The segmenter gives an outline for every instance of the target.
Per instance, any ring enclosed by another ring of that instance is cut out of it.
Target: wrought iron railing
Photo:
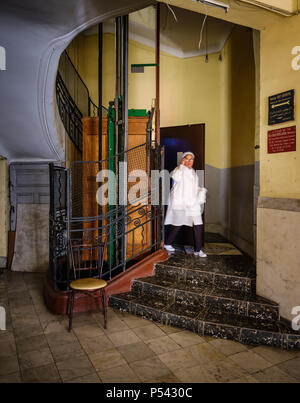
[[[99,116],[101,111],[101,116],[106,116],[108,110],[103,105],[99,112],[99,108],[92,100],[88,89],[71,60],[66,50],[61,54],[56,80],[56,96],[59,113],[64,126],[69,137],[76,148],[81,154],[82,150],[82,117],[94,116]]]
[[[125,151],[103,160],[92,162],[79,161],[71,163],[70,169],[59,168],[52,165],[50,170],[51,182],[50,229],[50,274],[55,288],[67,290],[72,277],[70,268],[69,243],[72,238],[86,243],[102,241],[105,237],[107,243],[107,251],[104,260],[103,275],[106,280],[111,279],[128,268],[146,255],[160,248],[163,238],[163,227],[162,182],[151,183],[151,176],[152,170],[161,171],[163,167],[163,147],[149,142]],[[129,174],[134,170],[144,171],[144,187],[136,193],[134,187],[137,183],[131,183]],[[114,177],[114,171],[110,171],[107,179],[100,178],[101,173],[120,163],[118,177]],[[126,194],[130,201],[122,204],[122,197]],[[121,182],[122,175],[127,181]],[[108,203],[100,203],[106,198]]]

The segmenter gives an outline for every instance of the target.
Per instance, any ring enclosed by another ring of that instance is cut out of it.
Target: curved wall
[[[45,2],[34,0],[12,0],[1,5],[0,24],[0,31],[1,45],[6,49],[6,70],[0,72],[1,101],[0,154],[10,161],[64,160],[64,154],[56,134],[53,103],[54,85],[58,62],[61,53],[78,33],[85,29],[106,19],[127,13],[144,7],[154,2],[147,0],[113,0],[109,2],[94,0],[52,0]]]

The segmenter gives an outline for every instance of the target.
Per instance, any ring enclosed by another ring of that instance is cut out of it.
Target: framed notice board
[[[269,97],[268,121],[268,125],[272,125],[289,121],[294,120],[294,95],[295,91],[293,89],[288,91],[274,95]]]
[[[268,131],[268,152],[269,154],[285,152],[296,151],[296,125],[291,127],[282,128],[273,130]]]

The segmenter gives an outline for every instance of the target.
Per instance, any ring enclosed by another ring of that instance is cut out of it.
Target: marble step
[[[178,253],[169,257],[167,261],[155,264],[155,276],[163,280],[180,283],[182,282],[192,286],[212,285],[216,288],[220,289],[238,291],[250,294],[255,292],[256,282],[255,268],[251,259],[245,256],[220,256],[216,255],[205,258],[200,258],[193,255],[187,255],[183,253]]]
[[[174,302],[179,305],[183,306],[191,306],[195,308],[203,307],[207,309],[212,308],[217,308],[220,312],[230,313],[255,319],[275,321],[279,320],[279,308],[278,304],[253,294],[248,294],[244,292],[238,291],[219,289],[212,285],[193,285],[182,282],[170,282],[154,276],[133,280],[131,292],[138,296],[146,295],[155,298],[157,297],[170,303]]]
[[[189,330],[203,336],[209,336],[233,340],[246,344],[253,345],[265,345],[287,349],[295,349],[300,350],[300,333],[292,330],[282,322],[256,320],[232,314],[221,312],[216,309],[207,309],[204,307],[196,308],[192,306],[183,306],[174,302],[168,302],[164,299],[156,297],[155,298],[144,295],[138,296],[131,292],[109,296],[109,306],[113,308],[128,312],[162,324]]]

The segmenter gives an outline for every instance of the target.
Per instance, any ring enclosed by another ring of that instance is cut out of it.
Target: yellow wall
[[[223,61],[219,61],[219,54],[211,54],[207,64],[204,56],[183,59],[161,52],[161,127],[199,123],[206,123],[205,163],[218,168],[226,168],[234,166],[247,165],[254,163],[254,120],[253,114],[255,101],[254,94],[254,69],[252,57],[252,32],[243,28],[239,28],[234,30],[222,53]],[[71,58],[89,89],[92,100],[97,104],[98,96],[97,74],[98,62],[97,52],[98,48],[96,35],[87,36],[81,35],[67,48]],[[129,67],[128,88],[128,98],[129,108],[144,109],[150,110],[155,94],[155,67],[146,67],[144,73],[131,74]],[[103,47],[103,105],[107,106],[109,101],[114,99],[114,80],[115,76],[114,53],[114,34],[104,34]],[[131,40],[129,44],[129,66],[133,63],[155,63],[154,49]]]
[[[223,48],[222,53],[223,60],[221,66],[221,96],[220,100],[221,116],[221,123],[223,159],[223,167],[225,168],[249,165],[254,164],[255,122],[255,69],[253,47],[252,30],[250,30],[237,26]]]
[[[7,238],[9,226],[8,195],[8,166],[6,160],[0,158],[0,257],[7,257]]]
[[[270,6],[273,7],[280,9],[285,10],[289,12],[295,12],[297,8],[297,0],[259,0],[256,2],[260,3],[265,6],[270,7]]]
[[[300,111],[299,107],[300,101],[300,70],[296,71],[292,68],[291,61],[294,56],[291,54],[292,48],[299,44],[300,32],[300,15],[287,18],[279,25],[274,25],[266,30],[261,32],[261,103],[260,148],[261,172],[260,182],[261,184],[261,196],[284,198],[300,198],[300,144],[299,127],[297,127],[296,151],[272,154],[267,154],[267,132],[270,130],[296,125],[300,120]],[[295,121],[287,122],[283,124],[268,126],[268,98],[269,96],[295,88]]]

